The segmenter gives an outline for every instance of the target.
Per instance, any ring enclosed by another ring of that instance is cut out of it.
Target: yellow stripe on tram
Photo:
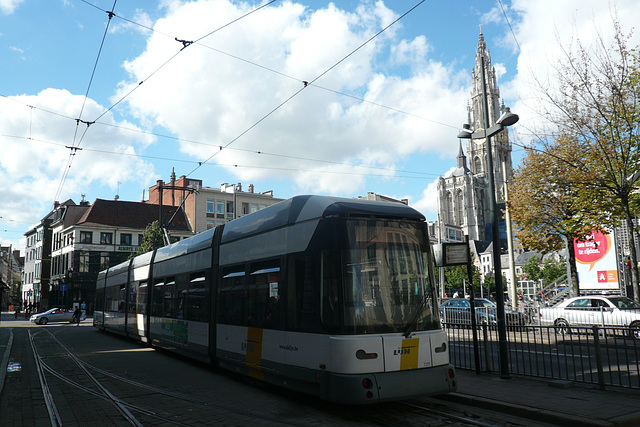
[[[246,362],[249,376],[261,380],[265,379],[261,368],[262,344],[263,336],[263,328],[253,328],[249,327],[247,335],[247,343]]]
[[[419,349],[419,338],[412,338],[410,339],[402,339],[401,352],[400,370],[418,369]]]

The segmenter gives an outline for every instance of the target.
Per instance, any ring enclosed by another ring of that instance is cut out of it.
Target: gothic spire
[[[464,170],[465,172],[468,170],[466,161],[466,157],[463,150],[461,139],[459,142],[459,153],[457,157],[457,168]]]

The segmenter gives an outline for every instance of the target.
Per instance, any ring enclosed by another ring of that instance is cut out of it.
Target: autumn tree
[[[597,200],[597,195],[582,183],[589,182],[590,176],[579,166],[585,154],[584,147],[567,134],[563,134],[547,144],[544,151],[528,150],[519,168],[515,171],[509,196],[508,207],[515,226],[515,235],[525,247],[544,253],[559,250],[566,246],[574,295],[579,295],[579,287],[573,242],[574,238],[583,239],[595,229],[601,229],[601,224],[609,221],[608,210],[603,208]]]
[[[582,155],[581,161],[568,161],[583,174],[575,176],[574,186],[580,187],[580,197],[586,195],[587,201],[596,199],[599,207],[608,210],[608,218],[601,218],[600,225],[611,227],[623,220],[626,224],[630,240],[629,248],[632,265],[632,281],[635,300],[640,300],[638,257],[636,253],[634,220],[640,182],[640,56],[638,51],[627,46],[630,35],[624,35],[616,16],[612,18],[614,34],[610,42],[605,41],[601,33],[597,32],[596,42],[593,48],[587,48],[578,40],[568,46],[560,43],[564,54],[555,62],[554,77],[548,85],[539,84],[542,103],[540,112],[554,127],[565,135],[571,135],[571,143],[578,147]],[[578,211],[573,214],[579,218],[582,213]],[[584,222],[584,226],[594,225],[589,222]]]

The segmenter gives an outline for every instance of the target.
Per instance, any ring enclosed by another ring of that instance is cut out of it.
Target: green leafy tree
[[[538,281],[542,279],[544,283],[548,284],[553,282],[562,277],[566,274],[566,263],[561,260],[557,260],[553,258],[549,258],[543,261],[537,256],[532,256],[522,268],[522,269],[525,274],[525,279],[528,280]]]
[[[540,278],[542,278],[542,271],[540,259],[538,256],[532,256],[522,268],[525,275],[524,279],[528,280],[539,281]]]
[[[566,262],[563,260],[557,260],[552,258],[548,258],[548,259],[544,261],[542,269],[542,278],[545,283],[549,284],[566,275],[567,270],[566,266]]]
[[[134,257],[154,250],[160,247],[165,246],[163,230],[160,226],[157,220],[147,226],[143,234],[142,245],[141,243],[140,247],[137,252],[132,254],[131,257]]]
[[[463,289],[465,283],[466,281],[467,291],[469,288],[469,281],[467,273],[467,265],[459,265],[457,266],[447,266],[444,271],[445,281],[445,288],[448,295],[452,295],[454,289]],[[481,282],[479,273],[476,267],[472,265],[472,274],[473,276],[472,281],[475,293],[479,291],[479,287]]]

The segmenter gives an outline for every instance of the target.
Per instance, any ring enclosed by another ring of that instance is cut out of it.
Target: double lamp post
[[[459,133],[458,138],[467,139],[485,139],[488,182],[489,188],[489,200],[492,211],[492,222],[493,261],[496,292],[497,325],[498,331],[500,372],[501,378],[509,378],[508,353],[504,296],[504,288],[502,278],[501,253],[499,230],[499,211],[496,200],[495,182],[491,138],[509,126],[515,124],[519,119],[518,115],[512,113],[507,109],[496,122],[494,126],[490,126],[485,76],[485,62],[482,56],[481,62],[482,93],[484,105],[484,129],[473,132],[468,124],[463,125],[463,130]]]

